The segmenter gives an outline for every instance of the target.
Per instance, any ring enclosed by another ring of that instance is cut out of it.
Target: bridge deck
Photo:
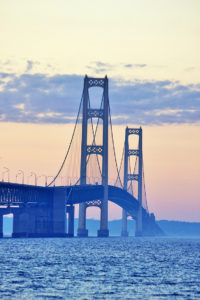
[[[104,189],[102,185],[85,185],[69,186],[47,187],[29,185],[13,183],[0,182],[0,206],[10,206],[41,205],[45,205],[52,206],[53,196],[55,190],[61,190],[65,193],[66,197],[66,204],[77,204],[90,201],[103,199],[103,189]],[[109,200],[121,207],[125,209],[129,212],[135,217],[138,207],[138,201],[134,197],[124,190],[120,188],[113,186],[108,186],[108,196]]]

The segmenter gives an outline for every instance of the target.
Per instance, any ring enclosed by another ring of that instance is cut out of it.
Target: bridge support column
[[[109,235],[108,226],[108,112],[109,108],[108,89],[108,80],[107,76],[104,78],[90,78],[85,76],[84,82],[83,99],[83,104],[82,133],[81,156],[80,183],[82,185],[87,184],[86,180],[87,174],[87,155],[102,155],[102,184],[104,187],[104,196],[102,200],[100,228],[98,232],[98,236],[106,237]],[[87,145],[87,133],[88,119],[92,118],[101,118],[103,121],[103,145],[96,145],[94,140],[91,145]],[[91,109],[89,102],[89,88],[93,87],[99,87],[103,88],[103,107],[98,109]],[[79,204],[79,216],[78,237],[84,237],[88,236],[88,232],[86,229],[86,204]]]
[[[124,190],[128,191],[127,190],[128,172],[128,139],[128,128],[126,128],[125,133],[125,142],[124,147],[125,150],[124,157]],[[128,236],[127,225],[127,213],[125,209],[123,209],[122,212],[122,228],[121,235],[122,237],[126,237]]]
[[[28,237],[29,231],[29,216],[26,210],[26,208],[22,208],[22,209],[19,208],[15,210],[13,214],[13,232],[12,236],[13,238],[24,237]]]
[[[0,238],[3,238],[3,214],[0,214]]]
[[[104,187],[104,197],[102,203],[101,212],[100,229],[98,232],[98,237],[107,237],[109,236],[108,223],[108,111],[109,107],[108,90],[108,82],[107,75],[104,80],[104,101],[103,105],[104,105],[103,126],[103,151],[102,172],[102,183]]]
[[[85,203],[81,203],[79,206],[79,218],[78,229],[77,236],[80,237],[88,237],[88,230],[86,228],[86,207]]]
[[[140,128],[139,141],[139,154],[138,179],[138,212],[136,220],[136,229],[135,236],[139,236],[138,237],[143,235],[143,221],[142,204],[142,194],[143,176],[143,159],[142,142],[142,128]]]
[[[74,207],[73,205],[69,205],[71,206],[67,207],[68,211],[68,235],[67,233],[68,237],[74,237]]]
[[[143,211],[142,226],[142,235],[145,236],[163,236],[165,235],[163,231],[161,229],[156,223],[154,214],[144,214],[144,212]]]
[[[38,206],[34,207],[30,207],[18,208],[13,209],[13,232],[12,236],[13,238],[24,237],[51,237],[55,236],[53,229],[52,215],[52,211],[53,210],[48,207],[43,207]],[[56,209],[55,215],[58,211]]]
[[[124,237],[128,237],[127,224],[127,213],[125,209],[123,209],[122,212],[122,229],[121,236]]]
[[[58,236],[56,235],[58,234],[54,235],[54,228],[53,215],[54,211],[52,210],[52,206],[51,208],[47,207],[36,207],[35,209],[31,208],[33,209],[29,210],[29,219],[30,223],[29,228],[29,236],[32,237],[51,237]],[[56,206],[55,210],[56,210],[55,214],[57,217],[58,210]]]
[[[135,236],[138,237],[142,236],[143,234],[142,229],[143,231],[142,220],[142,206],[139,206],[139,207],[136,220],[136,229]]]
[[[143,224],[142,205],[142,196],[143,174],[143,164],[142,143],[142,128],[128,128],[127,126],[125,133],[125,142],[124,163],[124,188],[127,192],[127,183],[128,181],[132,181],[134,180],[138,182],[138,208],[136,220],[136,231],[135,235],[137,236],[141,236],[143,228],[142,229]],[[128,158],[132,155],[138,156],[138,174],[134,174],[129,173],[129,163]],[[129,146],[129,135],[133,135],[131,134],[140,136],[139,137],[139,148],[137,149],[130,149]],[[122,220],[122,237],[123,235],[127,236],[127,216],[125,211],[123,209]]]
[[[54,190],[53,207],[53,236],[58,237],[65,237],[67,236],[65,228],[66,222],[66,204],[65,206],[66,197],[65,190],[62,188],[57,188]]]
[[[108,186],[106,186],[108,185],[104,186],[104,198],[102,202],[101,211],[100,225],[100,229],[97,233],[98,237],[107,237],[109,236],[108,223]]]
[[[21,236],[20,235],[20,230],[19,226],[20,227],[19,212],[20,211],[15,210],[15,212],[13,214],[13,231],[12,236],[13,238]]]
[[[38,222],[37,218],[38,210],[35,208],[29,208],[29,233],[29,237],[36,237],[39,232],[38,227],[37,229]]]
[[[88,89],[88,78],[86,75],[84,80],[83,101],[83,108],[82,115],[83,113],[82,124],[82,134],[81,155],[81,159],[80,180],[80,184],[85,186],[86,182],[86,174],[87,162],[86,164],[87,158],[87,133],[88,113],[88,100],[89,96]],[[79,206],[79,219],[77,235],[79,237],[87,237],[88,235],[88,231],[86,228],[86,207],[85,203],[81,203]]]

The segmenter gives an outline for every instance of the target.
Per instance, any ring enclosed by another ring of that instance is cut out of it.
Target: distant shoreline
[[[184,237],[188,238],[193,237],[200,237],[200,222],[192,222],[164,220],[162,220],[157,221],[157,222],[166,235],[166,237]],[[121,220],[117,219],[119,220],[115,220],[109,221],[109,228],[110,236],[116,237],[121,235]],[[99,229],[99,220],[92,219],[88,219],[87,222],[87,227],[89,231],[89,235],[92,237],[95,237],[98,229]],[[8,217],[4,217],[4,235],[9,238],[12,232],[12,218]],[[128,228],[129,236],[134,236],[135,234],[135,222],[132,220],[128,220]],[[78,223],[78,219],[75,219],[75,235],[76,235]]]

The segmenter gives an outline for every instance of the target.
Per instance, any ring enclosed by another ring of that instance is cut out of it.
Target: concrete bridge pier
[[[143,216],[143,235],[150,236],[163,236],[165,235],[163,231],[161,229],[157,224],[155,220],[155,217],[153,213]]]
[[[0,214],[0,238],[3,238],[3,214]]]
[[[28,227],[28,236],[31,237],[37,237],[37,234],[39,237],[39,232],[40,232],[39,228],[38,228],[40,224],[38,221],[39,217],[38,219],[37,216],[39,212],[39,208],[35,207],[31,207],[33,208],[29,208],[28,213],[29,222]]]
[[[124,237],[128,237],[129,233],[128,235],[127,226],[127,213],[125,209],[123,209],[122,212],[122,229],[121,236]]]
[[[67,236],[70,237],[74,237],[74,206],[72,205],[68,206],[67,205],[68,221],[68,231]]]
[[[98,230],[97,235],[99,237],[107,237],[109,236],[108,223],[108,203],[107,201],[102,203],[101,212],[100,226],[100,230]]]
[[[20,222],[19,217],[20,213],[19,212],[19,208],[17,211],[16,209],[13,213],[13,231],[12,236],[13,238],[18,237],[19,237],[20,233],[20,227],[19,229],[20,225]]]
[[[108,191],[107,176],[106,178],[104,188],[104,197],[102,201],[101,208],[100,226],[100,230],[98,230],[97,235],[99,237],[109,237],[108,222]]]
[[[30,224],[29,225],[29,236],[32,237],[50,237],[54,236],[53,233],[53,214],[52,207],[40,207],[40,206],[33,209],[31,209],[29,217]]]
[[[29,233],[29,215],[26,209],[27,208],[18,208],[14,210],[13,215],[13,231],[12,236],[13,238],[24,237],[28,237]]]
[[[53,205],[53,231],[51,236],[58,237],[65,237],[67,236],[66,231],[66,196],[65,189],[63,188],[57,188],[54,190]]]
[[[136,219],[136,229],[135,236],[138,237],[142,236],[143,234],[143,225],[142,227],[143,223],[142,208],[142,207],[140,204],[139,206]]]
[[[79,221],[77,235],[79,237],[88,237],[88,230],[86,228],[86,205],[85,203],[81,203],[79,206]]]

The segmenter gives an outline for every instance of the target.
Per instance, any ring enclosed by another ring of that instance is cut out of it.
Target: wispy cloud
[[[32,71],[32,70],[35,65],[39,65],[40,63],[37,61],[35,61],[27,60],[26,68],[25,72],[27,72],[27,73],[31,71]]]
[[[147,67],[147,64],[138,64],[128,63],[124,64],[124,63],[115,64],[111,64],[99,61],[93,61],[95,62],[91,62],[91,64],[86,67],[94,73],[99,74],[104,72],[104,73],[106,72],[115,70],[119,68],[131,69],[138,69]]]
[[[20,122],[41,123],[64,123],[73,122],[78,110],[83,87],[83,77],[78,75],[60,75],[48,76],[44,74],[23,74],[19,76],[7,73],[0,73],[0,121]],[[200,121],[200,85],[183,85],[178,82],[168,81],[133,81],[117,80],[111,79],[109,83],[109,94],[111,110],[113,118],[113,122],[117,124],[124,123],[132,123],[140,125],[147,124],[182,123],[195,123]]]
[[[28,72],[32,70],[33,66],[33,62],[29,60],[27,62],[26,72]]]
[[[88,64],[87,69],[88,69],[97,74],[103,73],[113,70],[115,67],[115,65],[112,65],[108,63],[106,63],[99,61],[94,61],[96,62],[92,62],[89,66]]]
[[[125,64],[124,67],[127,68],[142,68],[147,67],[147,64]]]

